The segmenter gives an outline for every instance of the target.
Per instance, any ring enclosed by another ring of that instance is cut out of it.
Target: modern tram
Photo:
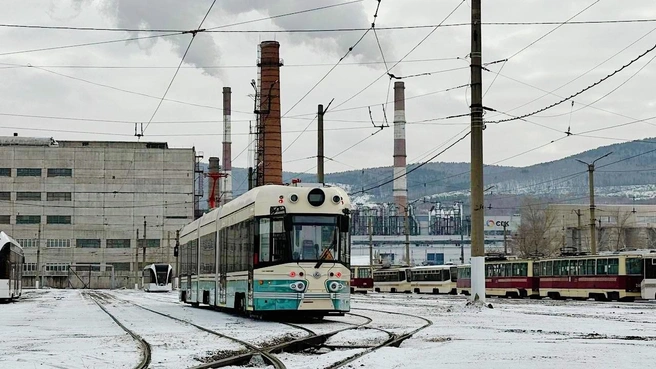
[[[0,301],[10,301],[21,296],[22,292],[22,275],[24,260],[24,255],[23,250],[19,243],[4,232],[0,231]]]
[[[171,265],[167,264],[151,264],[144,267],[142,275],[142,285],[145,292],[168,292],[172,291],[172,279],[173,269]]]
[[[349,268],[350,246],[349,223],[351,203],[345,191],[337,187],[295,183],[291,186],[267,185],[255,188],[206,214],[183,228],[180,234],[180,300],[196,306],[200,304],[235,310],[254,316],[289,315],[321,318],[328,314],[342,315],[350,310],[350,288],[351,272]]]

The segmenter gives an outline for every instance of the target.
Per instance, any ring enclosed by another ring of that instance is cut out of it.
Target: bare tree
[[[516,234],[513,238],[513,250],[519,257],[527,257],[537,254],[548,256],[555,254],[562,245],[562,240],[564,232],[558,224],[558,218],[556,213],[552,210],[547,209],[546,204],[541,204],[539,199],[527,198],[522,202],[521,223]]]

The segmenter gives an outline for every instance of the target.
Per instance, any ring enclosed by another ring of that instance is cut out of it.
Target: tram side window
[[[212,274],[216,272],[216,252],[215,248],[216,242],[216,232],[210,234],[202,236],[200,240],[200,273],[206,274],[204,273]]]
[[[608,274],[608,259],[598,259],[597,262],[597,270],[596,274],[599,275],[604,275]]]
[[[358,268],[357,273],[358,278],[371,278],[371,270],[368,268]]]
[[[611,275],[618,275],[619,273],[619,259],[617,258],[610,258],[612,259],[608,259],[608,274]]]
[[[587,275],[595,275],[596,264],[594,259],[587,259],[589,260],[585,260],[586,265],[584,274]]]
[[[190,267],[189,274],[194,275],[198,274],[198,240],[196,239],[189,242],[191,243],[190,248],[191,248],[190,257]]]
[[[180,269],[179,273],[181,276],[187,274],[187,244],[184,244],[180,245],[179,255],[178,257],[180,261]]]
[[[512,273],[513,271],[512,276],[527,276],[528,274],[528,264],[526,263],[513,263],[512,266],[513,268]]]
[[[644,272],[645,279],[656,279],[656,258],[651,258],[653,259],[644,259],[644,268],[645,274]]]
[[[508,277],[513,275],[513,270],[512,272],[513,266],[511,263],[507,263],[506,265],[505,263],[505,271],[502,271],[502,276]]]
[[[451,282],[457,282],[458,275],[458,271],[457,267],[451,267],[449,273],[450,271],[450,278]]]
[[[263,218],[259,220],[259,262],[268,262],[270,259],[270,252],[269,254],[270,246],[270,230],[271,228],[270,219]]]
[[[286,234],[284,231],[283,219],[277,219],[272,221],[272,237],[273,241],[271,257],[271,261],[289,260],[290,258],[287,257],[287,239]]]
[[[643,260],[639,258],[627,258],[625,264],[626,262],[626,274],[629,275],[642,275],[643,273]]]

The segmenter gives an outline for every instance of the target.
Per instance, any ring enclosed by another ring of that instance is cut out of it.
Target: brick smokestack
[[[403,211],[407,206],[407,189],[406,166],[406,141],[405,128],[406,124],[405,113],[405,103],[404,82],[395,82],[394,89],[394,152],[393,156],[394,160],[393,179],[393,195],[395,204],[404,207],[398,210]]]
[[[260,133],[258,141],[258,161],[261,166],[258,170],[258,185],[270,184],[282,184],[282,155],[281,132],[280,83],[280,66],[282,65],[279,55],[280,44],[276,41],[265,41],[260,44],[260,58],[259,62],[260,72],[260,107]]]
[[[223,169],[225,177],[221,179],[222,183],[221,187],[223,191],[222,204],[224,204],[232,200],[233,195],[232,190],[231,155],[231,87],[223,87],[223,120],[224,124],[223,145]]]

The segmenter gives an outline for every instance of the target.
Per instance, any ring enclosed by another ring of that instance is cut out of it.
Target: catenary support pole
[[[484,211],[483,144],[483,114],[482,91],[482,47],[481,24],[481,0],[471,0],[471,66],[471,174],[471,277],[471,299],[485,301],[485,281],[484,268],[485,264],[484,245]]]

